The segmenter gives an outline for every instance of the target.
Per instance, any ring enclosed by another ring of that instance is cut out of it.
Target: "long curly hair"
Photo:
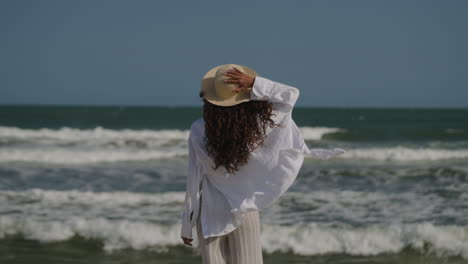
[[[263,144],[266,134],[266,130],[268,126],[272,128],[280,125],[275,123],[271,118],[273,115],[273,104],[268,101],[252,100],[228,107],[215,105],[202,98],[204,103],[203,108],[203,115],[205,123],[205,134],[204,141],[208,154],[213,158],[215,165],[214,170],[223,165],[229,173],[234,174],[240,167],[248,162],[249,154],[259,146]]]

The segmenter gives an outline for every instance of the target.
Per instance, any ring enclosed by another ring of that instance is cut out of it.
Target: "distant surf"
[[[189,134],[188,130],[167,129],[163,130],[133,130],[129,129],[117,130],[98,128],[88,130],[84,129],[63,128],[59,129],[22,129],[14,127],[0,127],[0,163],[19,162],[53,164],[82,164],[107,163],[129,161],[147,161],[177,157],[184,157],[188,156],[186,140]],[[468,148],[450,148],[434,147],[430,145],[422,146],[407,146],[403,145],[374,147],[370,146],[350,146],[345,153],[337,159],[387,161],[434,161],[452,159],[468,159]],[[301,127],[301,132],[306,140],[313,140],[307,144],[311,147],[316,147],[314,140],[321,140],[323,136],[345,130],[339,128],[319,127]],[[321,142],[319,146],[331,147],[340,143],[325,143]]]

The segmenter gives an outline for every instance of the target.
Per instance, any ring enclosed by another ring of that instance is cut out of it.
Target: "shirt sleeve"
[[[267,100],[275,104],[277,111],[282,112],[281,116],[286,116],[292,123],[290,114],[300,94],[299,89],[288,85],[273,81],[263,77],[256,76],[253,86],[251,90],[250,98],[254,100]],[[317,148],[310,148],[306,145],[302,136],[298,128],[294,125],[294,133],[293,137],[297,142],[293,148],[301,150],[303,154],[316,159],[326,160],[345,153],[346,151],[340,148],[327,149]]]
[[[188,140],[188,144],[189,160],[186,183],[186,191],[184,208],[182,214],[182,222],[180,234],[183,237],[192,238],[192,230],[196,223],[198,217],[200,192],[201,174],[200,167],[197,163],[196,149],[195,138],[194,134],[191,129]]]
[[[300,94],[299,89],[288,85],[273,81],[264,77],[256,76],[251,91],[250,95],[250,99],[255,100],[267,100],[273,102],[277,107],[278,111],[285,113],[291,112]]]

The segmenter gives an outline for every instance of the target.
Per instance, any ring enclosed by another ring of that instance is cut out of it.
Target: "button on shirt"
[[[185,203],[182,215],[182,221],[180,235],[187,238],[192,238],[192,230],[200,216],[204,238],[223,235],[232,231],[242,223],[245,212],[266,208],[281,196],[293,183],[302,165],[305,155],[324,160],[346,152],[340,148],[328,149],[309,149],[306,144],[299,129],[293,120],[291,114],[299,95],[298,89],[257,75],[250,93],[251,100],[269,100],[274,106],[272,120],[282,126],[271,128],[267,126],[266,135],[263,144],[252,151],[247,164],[242,165],[236,174],[230,174],[222,165],[214,171],[214,162],[208,154],[204,145],[204,118],[199,118],[191,124],[188,141],[189,159],[186,187]],[[201,215],[198,214],[201,205]],[[203,196],[201,204],[199,198]]]

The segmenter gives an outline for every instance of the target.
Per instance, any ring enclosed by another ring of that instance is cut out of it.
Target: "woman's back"
[[[304,159],[304,154],[309,151],[299,130],[292,118],[291,113],[299,94],[299,89],[257,76],[251,91],[251,100],[268,100],[274,105],[274,115],[272,119],[279,127],[268,128],[263,144],[251,152],[247,163],[240,167],[238,171],[234,174],[229,173],[223,166],[213,170],[214,163],[208,152],[204,143],[205,131],[205,118],[200,118],[193,122],[191,126],[189,140],[189,173],[187,181],[187,197],[191,206],[186,208],[185,213],[189,216],[188,221],[193,225],[198,217],[199,196],[203,194],[203,207],[201,215],[204,237],[216,236],[228,233],[236,228],[241,222],[245,211],[260,210],[270,205],[288,189],[296,178]],[[183,224],[182,234],[189,234],[189,226],[187,222],[185,228]]]

